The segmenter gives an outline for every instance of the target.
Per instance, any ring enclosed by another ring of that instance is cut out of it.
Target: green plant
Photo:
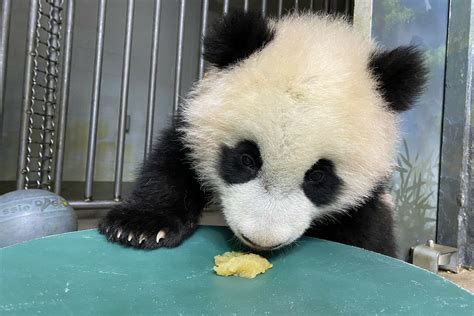
[[[437,180],[437,163],[438,159],[432,156],[422,159],[418,153],[414,156],[410,153],[408,144],[406,140],[403,141],[403,151],[398,154],[397,161],[397,166],[394,178],[392,193],[394,200],[396,212],[397,232],[400,248],[404,250],[426,239],[433,237],[436,222]]]

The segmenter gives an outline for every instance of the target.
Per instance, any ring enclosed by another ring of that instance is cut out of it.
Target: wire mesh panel
[[[55,142],[55,130],[56,110],[58,99],[59,60],[61,51],[60,40],[62,21],[62,0],[32,0],[30,8],[28,43],[25,73],[23,108],[23,119],[20,150],[18,188],[37,188],[50,190],[52,186],[53,157]]]

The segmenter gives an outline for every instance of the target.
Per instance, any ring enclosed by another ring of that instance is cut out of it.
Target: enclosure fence
[[[66,137],[73,42],[73,37],[75,0],[30,0],[27,31],[23,95],[21,109],[21,124],[17,179],[17,189],[47,189],[61,195],[64,164],[65,141]],[[94,200],[94,175],[96,163],[97,142],[102,75],[104,56],[104,38],[108,0],[98,0],[97,31],[95,42],[95,50],[90,117],[89,122],[84,192],[84,199],[69,202],[76,209],[109,208],[120,201],[122,197],[122,186],[130,75],[131,54],[134,32],[135,0],[127,0],[126,20],[119,109],[118,130],[116,141],[114,184],[113,196],[105,200]],[[149,155],[153,143],[154,119],[157,100],[156,91],[158,67],[158,54],[160,31],[160,18],[162,14],[162,1],[156,0],[153,3],[153,14],[150,63],[147,100],[144,159]],[[299,1],[271,1],[261,0],[259,6],[261,15],[281,16],[287,12],[305,10],[343,14],[352,17],[354,9],[354,1],[349,0]],[[173,110],[177,110],[179,105],[182,77],[184,32],[186,25],[185,17],[187,0],[175,0],[179,2],[179,8],[174,83]],[[2,0],[2,16],[0,46],[0,123],[3,110],[11,9],[11,0]],[[201,15],[199,61],[197,78],[202,78],[207,67],[202,55],[204,49],[202,41],[208,27],[209,0],[202,0]],[[238,7],[247,11],[250,7],[250,0],[232,1],[220,1],[223,15],[231,10]],[[270,3],[277,10],[269,12]]]

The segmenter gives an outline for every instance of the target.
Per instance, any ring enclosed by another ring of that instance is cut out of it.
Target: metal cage
[[[71,76],[71,63],[73,47],[73,32],[75,21],[75,0],[30,0],[27,31],[25,66],[24,72],[20,140],[16,189],[40,188],[62,194],[62,186],[67,127],[69,95]],[[76,209],[109,208],[121,200],[125,141],[127,124],[128,98],[130,81],[131,52],[134,33],[135,0],[128,0],[125,18],[126,22],[122,68],[118,128],[116,139],[114,185],[113,196],[107,199],[98,200],[94,199],[94,173],[96,165],[97,138],[99,123],[98,117],[99,113],[104,53],[104,37],[108,4],[106,0],[98,0],[97,32],[95,42],[95,50],[90,118],[89,124],[84,189],[84,198],[80,200],[70,200],[71,205]],[[353,1],[313,1],[247,1],[215,1],[203,0],[201,4],[200,23],[200,37],[199,53],[196,78],[200,79],[204,74],[206,65],[202,55],[203,50],[202,39],[206,34],[211,6],[220,8],[222,15],[235,8],[259,10],[262,15],[281,16],[291,11],[306,10],[342,14],[352,18],[354,5]],[[161,16],[167,12],[162,12],[162,0],[149,1],[150,8],[153,12],[150,61],[146,118],[144,158],[149,154],[153,142],[158,64],[158,51],[160,43]],[[180,96],[185,93],[181,86],[183,66],[183,47],[187,1],[179,0],[179,7],[176,54],[174,69],[173,108],[175,112],[179,105]],[[11,0],[3,0],[0,63],[1,68],[0,77],[2,112],[5,81]]]

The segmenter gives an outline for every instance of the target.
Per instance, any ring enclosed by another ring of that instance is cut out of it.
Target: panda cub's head
[[[189,149],[193,166],[202,185],[212,192],[221,204],[227,222],[236,235],[246,244],[257,249],[273,249],[289,244],[302,235],[315,219],[329,213],[342,211],[361,204],[390,173],[397,139],[397,112],[407,109],[421,90],[425,75],[421,54],[413,47],[403,47],[390,51],[381,51],[369,40],[360,35],[343,19],[309,14],[291,15],[277,21],[263,18],[255,14],[234,13],[227,16],[213,27],[205,41],[205,58],[214,66],[195,87],[182,110],[184,142]]]

